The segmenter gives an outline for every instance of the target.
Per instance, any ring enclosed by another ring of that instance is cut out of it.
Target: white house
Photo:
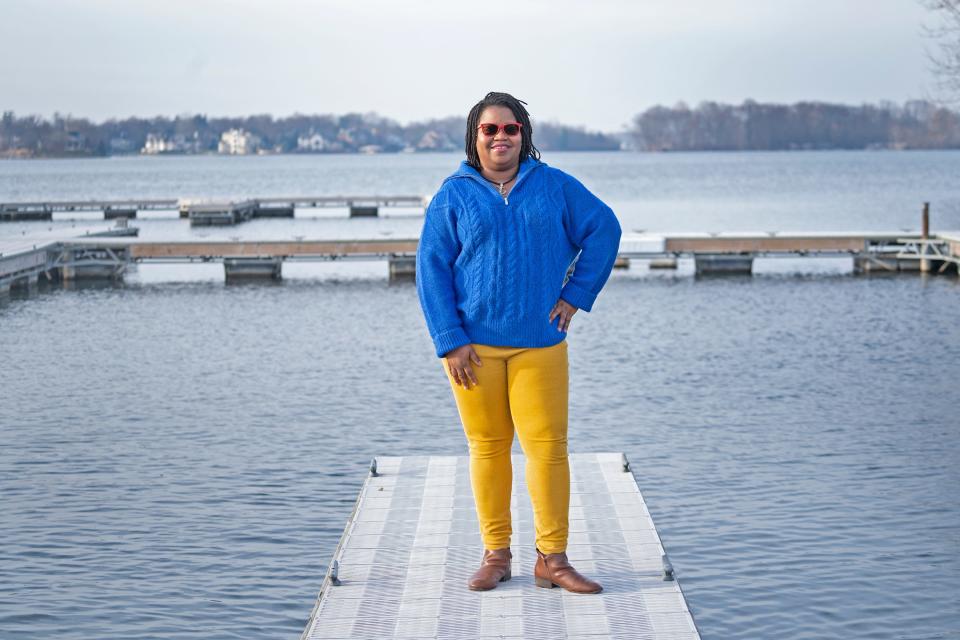
[[[241,129],[230,129],[222,134],[218,146],[218,152],[222,154],[241,155],[255,153],[259,150],[260,145],[260,141],[258,137]]]
[[[441,150],[445,151],[454,150],[456,147],[445,134],[438,132],[434,130],[430,130],[425,133],[417,144],[417,149],[422,150]]]
[[[155,133],[149,133],[146,138],[145,143],[140,152],[144,154],[191,153],[197,153],[200,149],[200,142],[198,132],[195,131],[191,139],[188,140],[184,135],[178,134],[171,139]]]
[[[314,152],[326,150],[327,145],[325,139],[318,133],[312,132],[308,135],[303,135],[298,137],[297,146],[297,150],[303,152]]]

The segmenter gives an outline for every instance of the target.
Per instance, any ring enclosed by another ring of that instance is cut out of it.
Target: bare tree
[[[926,28],[926,34],[936,42],[936,51],[928,53],[946,102],[960,103],[960,0],[920,0],[923,5],[940,17],[939,25]]]

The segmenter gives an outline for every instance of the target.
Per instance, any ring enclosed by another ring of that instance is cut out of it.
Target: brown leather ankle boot
[[[509,548],[490,550],[485,550],[480,568],[473,574],[468,583],[469,590],[492,590],[501,582],[511,580],[511,564],[512,554]]]
[[[602,585],[583,576],[570,565],[566,553],[544,554],[537,549],[537,560],[535,566],[535,583],[538,587],[549,588],[558,586],[575,593],[598,593],[602,591]]]

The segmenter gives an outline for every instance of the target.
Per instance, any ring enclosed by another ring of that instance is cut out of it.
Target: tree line
[[[336,115],[296,115],[280,118],[264,115],[241,117],[209,117],[202,115],[185,115],[174,117],[111,119],[101,123],[60,114],[48,118],[32,115],[22,117],[8,110],[0,119],[0,155],[29,157],[86,155],[103,156],[143,152],[149,137],[167,142],[175,153],[215,153],[224,132],[237,128],[255,137],[259,150],[272,153],[288,153],[301,151],[350,152],[452,151],[463,149],[464,121],[463,117],[449,117],[404,125],[373,113]],[[615,150],[620,148],[621,140],[614,136],[567,125],[536,122],[536,143],[542,150]]]
[[[706,150],[716,151],[825,149],[960,149],[960,113],[926,101],[909,101],[901,105],[893,103],[853,106],[816,102],[801,102],[790,105],[760,103],[749,100],[739,105],[705,102],[692,109],[682,103],[672,107],[655,106],[635,116],[631,133],[636,149],[647,151],[673,151]]]
[[[790,105],[762,103],[749,100],[739,105],[704,102],[693,109],[682,103],[671,107],[655,106],[635,116],[631,128],[618,134],[597,132],[555,123],[534,123],[536,144],[543,151],[576,151],[615,150],[627,147],[642,151],[860,149],[960,149],[960,113],[927,101],[854,106],[817,102],[801,102]],[[312,152],[354,152],[455,151],[463,148],[464,118],[450,117],[405,124],[375,114],[297,115],[280,118],[264,115],[231,118],[190,115],[167,117],[112,119],[99,123],[56,113],[52,118],[19,115],[7,110],[0,118],[0,157],[101,156],[139,153],[160,147],[161,152],[188,153],[216,153],[223,133],[230,130],[240,129],[256,138],[256,149],[271,153]]]

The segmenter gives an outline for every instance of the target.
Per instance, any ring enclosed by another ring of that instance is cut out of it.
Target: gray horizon
[[[916,0],[780,1],[774,4],[746,0],[696,1],[677,8],[662,0],[637,4],[622,0],[601,0],[590,5],[534,0],[521,4],[495,2],[484,5],[416,0],[401,7],[383,0],[300,2],[208,1],[197,7],[183,0],[141,2],[133,5],[114,0],[10,0],[0,23],[0,84],[6,88],[0,109],[48,117],[56,112],[99,122],[109,119],[197,114],[212,116],[372,113],[404,123],[461,115],[489,90],[507,91],[526,101],[534,119],[611,132],[623,130],[635,115],[652,106],[711,101],[738,104],[746,100],[786,103],[810,101],[856,104],[938,98],[926,54],[933,44],[923,34],[936,18]]]

